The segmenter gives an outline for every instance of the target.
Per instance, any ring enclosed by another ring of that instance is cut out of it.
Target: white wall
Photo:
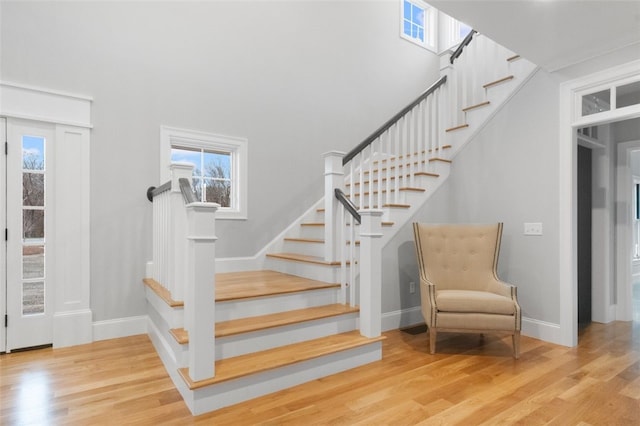
[[[474,223],[505,222],[498,273],[502,279],[517,286],[523,317],[558,325],[560,318],[558,268],[558,166],[557,161],[559,91],[557,78],[540,70],[465,148],[453,161],[450,176],[415,217],[415,221],[435,223]],[[385,248],[383,270],[383,313],[420,305],[418,293],[412,295],[408,293],[409,281],[419,282],[411,225],[407,224]],[[523,236],[524,222],[543,222],[543,236]]]
[[[249,221],[222,221],[218,225],[218,256],[252,256],[322,195],[322,153],[332,149],[349,150],[438,77],[438,59],[431,53],[399,38],[398,2],[223,2],[2,2],[0,6],[1,80],[88,95],[93,98],[91,152],[91,303],[95,321],[137,316],[145,312],[142,282],[145,262],[151,258],[151,205],[145,198],[146,187],[159,184],[159,128],[165,125],[243,137],[249,140]]]

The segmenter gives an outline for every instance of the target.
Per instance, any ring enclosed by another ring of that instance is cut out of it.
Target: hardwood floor
[[[580,331],[580,345],[575,348],[566,348],[522,336],[521,359],[512,359],[509,338],[441,333],[438,340],[438,354],[429,355],[427,336],[423,327],[385,333],[383,360],[375,363],[193,418],[168,377],[146,334],[62,349],[45,349],[0,355],[0,425],[144,425],[148,424],[283,425],[356,425],[411,425],[415,424],[476,425],[481,424],[640,425],[640,322],[616,322],[607,325],[595,323]]]

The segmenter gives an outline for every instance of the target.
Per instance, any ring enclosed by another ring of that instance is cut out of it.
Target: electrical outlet
[[[542,229],[542,223],[524,223],[524,235],[529,235],[540,236],[543,234]]]
[[[410,282],[409,285],[409,292],[411,293],[415,293],[416,289],[415,282]]]

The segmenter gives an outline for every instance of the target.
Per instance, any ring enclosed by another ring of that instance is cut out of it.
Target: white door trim
[[[0,81],[0,116],[55,124],[54,174],[52,178],[56,199],[53,207],[56,218],[53,231],[55,235],[55,279],[57,284],[53,298],[53,347],[60,347],[92,342],[93,316],[90,305],[90,169],[90,151],[91,107],[92,101],[91,97]],[[5,283],[0,292],[5,292]]]
[[[640,117],[640,106],[636,106],[580,118],[580,105],[577,101],[577,94],[591,88],[615,82],[638,74],[640,67],[640,61],[633,61],[626,64],[563,83],[560,86],[559,147],[559,266],[560,326],[560,345],[577,346],[577,249],[576,245],[577,209],[577,188],[576,184],[577,158],[577,128]]]

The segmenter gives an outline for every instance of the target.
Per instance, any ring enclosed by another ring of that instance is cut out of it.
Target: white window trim
[[[438,22],[438,11],[433,7],[421,0],[407,0],[411,3],[425,10],[425,41],[421,42],[418,40],[404,34],[404,0],[399,0],[400,10],[400,25],[399,29],[401,38],[409,41],[432,52],[437,53],[438,39],[438,32],[437,28]]]
[[[161,126],[160,132],[161,150],[160,148],[161,183],[171,180],[169,167],[171,160],[171,148],[173,144],[185,147],[227,151],[232,153],[232,182],[236,188],[233,192],[232,208],[221,207],[216,213],[216,219],[230,219],[247,220],[248,190],[248,141],[244,138],[215,134],[166,126]]]

